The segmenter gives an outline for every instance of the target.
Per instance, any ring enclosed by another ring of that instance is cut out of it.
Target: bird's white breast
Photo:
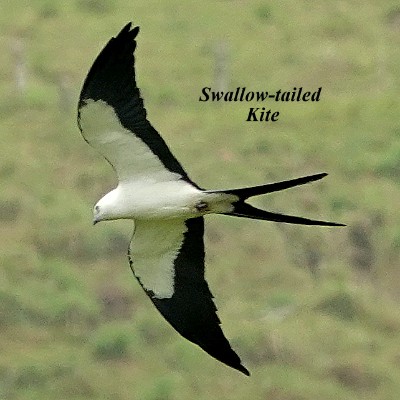
[[[194,216],[198,216],[195,206],[204,196],[202,191],[182,180],[178,181],[150,182],[144,180],[131,182],[128,181],[120,182],[119,186],[113,191],[112,199],[113,203],[112,207],[115,213],[115,218],[150,219],[158,219],[182,217],[187,218]]]

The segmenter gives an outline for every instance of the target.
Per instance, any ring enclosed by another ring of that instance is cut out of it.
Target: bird
[[[114,169],[118,180],[118,185],[98,201],[93,209],[93,224],[103,221],[122,219],[133,220],[134,228],[127,254],[130,268],[139,283],[154,305],[170,325],[184,338],[197,345],[215,359],[246,375],[250,373],[230,344],[222,330],[213,297],[205,278],[204,215],[217,214],[286,223],[310,225],[339,226],[343,224],[315,220],[271,212],[257,208],[245,201],[251,197],[279,191],[322,179],[326,172],[284,181],[237,189],[223,190],[205,190],[192,181],[160,135],[147,118],[147,112],[136,81],[135,64],[136,39],[140,29],[130,22],[114,37],[109,40],[92,65],[84,81],[78,103],[78,126],[85,141],[102,155]]]

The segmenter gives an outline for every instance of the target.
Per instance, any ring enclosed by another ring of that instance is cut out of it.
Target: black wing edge
[[[217,314],[217,309],[213,301],[213,297],[204,278],[204,244],[203,240],[204,230],[204,221],[202,217],[185,220],[187,228],[182,246],[175,262],[175,293],[170,299],[159,299],[155,297],[153,292],[146,289],[141,285],[157,309],[179,334],[201,348],[214,358],[250,377],[250,372],[243,366],[239,357],[231,347],[220,326],[221,322]],[[129,263],[132,271],[134,273],[133,261],[129,249],[128,254]]]
[[[135,61],[134,53],[137,43],[135,39],[139,32],[139,26],[133,27],[130,21],[116,37],[112,37],[95,60],[83,84],[78,105],[78,124],[81,130],[80,121],[80,109],[85,105],[87,100],[102,100],[113,108],[123,126],[141,139],[160,160],[166,168],[172,172],[180,174],[185,181],[200,189],[195,183],[191,181],[181,165],[173,155],[165,142],[147,119],[147,113],[136,82],[134,65]]]

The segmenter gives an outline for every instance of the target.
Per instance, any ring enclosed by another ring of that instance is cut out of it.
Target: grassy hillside
[[[0,399],[138,399],[142,400],[225,399],[309,400],[398,399],[400,392],[400,182],[400,103],[398,99],[400,55],[400,9],[395,1],[371,1],[314,2],[287,0],[278,3],[262,1],[177,2],[105,0],[32,0],[28,3],[21,1],[0,4],[0,135],[2,142],[0,212]],[[217,216],[206,218],[207,277],[216,300],[225,333],[253,375],[249,379],[215,361],[193,345],[183,340],[164,322],[131,275],[125,255],[133,224],[123,221],[91,226],[92,205],[116,183],[110,166],[83,141],[76,125],[76,102],[85,74],[102,46],[130,19],[141,26],[137,52],[137,74],[150,118],[195,182],[206,188],[239,187],[326,171],[331,174],[322,182],[256,199],[254,203],[270,210],[348,223],[348,228],[295,227]],[[323,90],[319,103],[267,103],[281,114],[278,122],[245,122],[249,107],[258,104],[198,102],[202,87],[215,85],[215,48],[225,49],[228,88],[276,91],[300,87]]]

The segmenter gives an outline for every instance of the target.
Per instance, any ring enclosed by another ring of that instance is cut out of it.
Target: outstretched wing
[[[137,279],[156,307],[170,324],[184,337],[199,346],[213,357],[229,366],[249,375],[248,370],[242,365],[238,356],[232,349],[222,331],[213,298],[204,276],[204,222],[203,217],[185,220],[183,219],[135,221],[135,230],[128,255],[131,268]]]
[[[136,37],[139,31],[139,26],[132,29],[129,22],[117,36],[112,38],[98,56],[86,77],[80,96],[78,107],[78,124],[85,140],[105,157],[116,171],[120,181],[144,178],[159,181],[183,179],[192,183],[180,164],[173,155],[164,141],[146,118],[146,113],[139,89],[136,84],[134,64],[135,62],[134,51],[136,47]]]

